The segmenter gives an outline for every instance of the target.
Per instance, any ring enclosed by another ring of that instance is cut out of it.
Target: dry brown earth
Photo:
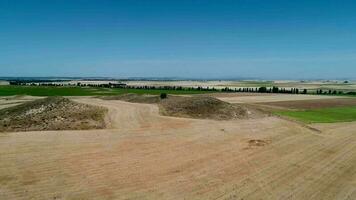
[[[242,96],[238,94],[235,95],[231,94],[227,96],[218,96],[219,99],[230,103],[257,103],[270,102],[289,101],[310,100],[331,99],[336,99],[341,98],[343,97],[335,96],[314,95],[305,95],[285,94],[274,94],[244,95]]]
[[[161,102],[160,101],[160,97],[157,95],[143,95],[133,94],[127,93],[129,94],[116,95],[110,96],[106,96],[98,97],[105,100],[118,100],[130,102],[135,103],[147,103],[152,104]]]
[[[179,117],[202,119],[228,120],[235,119],[240,119],[253,118],[265,116],[264,113],[251,107],[244,105],[234,105],[227,102],[222,101],[214,97],[207,95],[191,95],[186,96],[168,95],[166,98],[162,99],[157,95],[149,95],[127,94],[114,96],[100,97],[100,99],[109,100],[118,100],[130,102],[135,103],[139,103],[158,104],[159,110],[161,115]]]
[[[156,105],[131,103],[119,101],[106,101],[98,99],[80,98],[78,102],[104,106],[109,109],[110,129],[85,131],[50,131],[19,133],[5,133],[0,135],[0,199],[214,199],[302,199],[329,200],[333,199],[348,200],[356,199],[356,123],[346,123],[330,125],[314,125],[323,132],[315,132],[292,122],[272,117],[244,120],[220,121],[179,118],[160,116]]]
[[[290,101],[271,102],[261,103],[264,105],[274,106],[283,108],[294,109],[313,109],[324,108],[339,107],[352,106],[356,106],[356,98],[338,98],[334,99],[328,99],[310,100]]]

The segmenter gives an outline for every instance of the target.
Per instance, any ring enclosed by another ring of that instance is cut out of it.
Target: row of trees
[[[69,84],[71,83],[65,84],[61,83],[47,82],[40,82],[42,81],[36,82],[20,81],[10,81],[9,83],[10,85],[27,86],[59,86],[57,87],[66,86],[77,86],[77,84]]]
[[[265,87],[249,88],[239,88],[231,89],[227,87],[222,89],[221,91],[226,92],[247,92],[252,93],[250,92],[261,93],[279,93],[296,94],[307,94],[308,91],[306,89],[302,90],[300,90],[297,88],[292,88],[288,89],[284,88],[280,88],[273,86],[275,87],[269,88]]]
[[[339,94],[344,94],[344,92],[342,91],[331,90],[327,90],[323,91],[324,90],[320,89],[315,93],[320,94],[329,94],[330,96],[330,94],[334,95]]]
[[[317,90],[316,94],[325,95],[356,95],[356,92],[348,92],[333,90],[324,90],[326,91],[319,89],[321,90]]]
[[[288,88],[280,88],[275,86],[271,87],[259,87],[251,88],[253,87],[239,88],[234,88],[234,89],[227,87],[219,89],[212,87],[193,87],[171,86],[133,86],[127,85],[123,83],[116,83],[94,84],[85,84],[81,83],[71,84],[66,84],[58,82],[40,82],[42,81],[37,82],[15,81],[10,81],[10,85],[19,85],[42,86],[54,86],[59,87],[68,86],[89,87],[112,88],[138,89],[149,90],[177,90],[196,91],[200,91],[233,92],[237,92],[260,93],[274,93],[297,94],[308,94],[308,89]],[[331,90],[326,90],[318,89],[315,94],[338,95],[345,94],[352,95],[356,95],[356,92],[350,92],[344,93],[343,91]]]

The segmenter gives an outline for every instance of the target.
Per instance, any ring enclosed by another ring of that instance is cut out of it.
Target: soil
[[[110,121],[109,129],[93,130],[41,131],[0,134],[0,199],[100,199],[205,199],[271,199],[351,200],[356,198],[355,182],[356,178],[356,123],[345,123],[329,125],[314,125],[323,132],[315,132],[296,123],[273,117],[267,117],[256,119],[222,121],[160,116],[158,106],[154,104],[140,104],[121,101],[107,101],[94,98],[76,98],[75,102],[107,107]]]
[[[255,146],[264,146],[270,143],[270,141],[266,140],[257,139],[253,139],[248,141],[250,147]]]
[[[100,97],[101,99],[108,100],[120,100],[135,103],[146,103],[150,104],[159,103],[160,101],[160,97],[157,95],[147,95],[129,94],[122,94],[124,95],[106,96]]]
[[[231,103],[260,103],[271,102],[290,101],[311,100],[333,99],[337,99],[342,97],[339,96],[335,96],[315,95],[306,95],[286,94],[257,94],[259,93],[253,94],[241,95],[238,93],[232,93],[225,96],[223,95],[218,95],[217,98],[224,101]]]
[[[339,107],[356,106],[356,98],[339,98],[335,99],[327,99],[311,100],[291,101],[287,101],[273,102],[264,103],[262,104],[272,106],[290,109],[317,109],[326,108]]]
[[[239,104],[234,105],[227,102],[222,101],[214,97],[207,95],[183,96],[178,96],[170,95],[166,98],[162,99],[157,95],[148,95],[128,94],[123,95],[104,97],[100,97],[101,99],[108,100],[119,100],[128,102],[137,103],[157,104],[160,110],[161,114],[166,116],[181,117],[201,119],[225,120],[253,118],[266,116],[267,115],[260,110],[257,110],[250,106]]]

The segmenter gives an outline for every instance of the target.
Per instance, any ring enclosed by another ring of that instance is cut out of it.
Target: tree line
[[[275,86],[269,88],[262,86],[264,87],[246,88],[235,88],[233,89],[226,87],[220,90],[223,92],[240,92],[259,93],[277,93],[294,94],[307,94],[309,90],[305,89],[301,90],[297,88],[279,88]]]
[[[348,92],[346,93],[342,91],[332,90],[325,90],[319,89],[315,92],[311,92],[306,89],[292,88],[280,88],[275,86],[271,87],[264,87],[266,86],[258,87],[232,88],[227,87],[220,89],[213,87],[193,87],[171,86],[137,86],[127,85],[123,83],[116,83],[94,84],[84,84],[79,82],[75,84],[71,83],[63,84],[65,83],[45,82],[32,82],[20,81],[9,81],[10,85],[17,85],[40,86],[51,86],[58,87],[67,86],[88,87],[111,88],[133,89],[152,90],[175,90],[198,91],[221,92],[229,92],[252,93],[271,93],[294,94],[311,94],[338,95],[346,94],[349,95],[356,95],[356,92]]]

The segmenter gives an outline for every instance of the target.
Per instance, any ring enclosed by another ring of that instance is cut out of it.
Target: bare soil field
[[[218,95],[217,98],[223,101],[225,101],[231,103],[253,103],[272,102],[289,101],[310,100],[330,99],[334,99],[343,98],[338,96],[333,96],[313,95],[304,95],[284,94],[260,94],[254,95],[250,94],[250,95],[229,94],[226,96]]]
[[[143,95],[133,94],[127,93],[129,94],[118,95],[108,96],[98,97],[105,100],[118,100],[130,102],[135,103],[146,103],[150,104],[159,103],[160,101],[160,97],[157,95]]]
[[[270,102],[266,102],[262,105],[266,105],[278,107],[290,109],[315,109],[324,108],[341,107],[352,106],[356,106],[356,98],[337,98],[333,99],[327,99],[309,100],[289,101]]]
[[[277,94],[269,93],[253,93],[237,92],[239,93],[231,92],[233,93],[225,92],[221,92],[223,93],[219,93],[203,94],[197,94],[200,95],[205,96],[209,96],[217,98],[226,98],[231,97],[235,98],[238,97],[244,97],[259,96],[263,96],[263,97],[276,95]]]
[[[161,116],[157,104],[140,104],[114,100],[111,101],[85,97],[75,99],[76,102],[103,106],[108,109],[109,127],[102,130],[21,132],[0,134],[0,199],[215,199],[321,199],[329,200],[334,199],[347,200],[356,199],[356,123],[346,123],[329,125],[317,124],[312,126],[320,131],[314,131],[299,124],[274,117],[223,121],[180,118]]]

